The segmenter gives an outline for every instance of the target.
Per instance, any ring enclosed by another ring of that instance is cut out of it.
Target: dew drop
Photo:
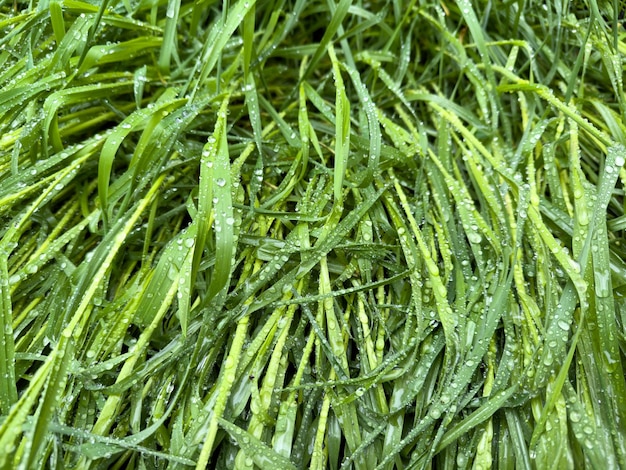
[[[477,244],[481,242],[483,240],[482,239],[481,235],[476,232],[468,232],[467,235],[467,237],[470,242],[470,243]]]

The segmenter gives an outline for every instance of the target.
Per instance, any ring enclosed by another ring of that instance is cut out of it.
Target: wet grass
[[[0,1],[0,468],[16,468],[281,468],[347,469],[480,468],[626,468],[626,387],[624,372],[626,310],[625,213],[626,105],[622,82],[626,46],[620,1],[565,2],[278,0],[114,1]]]

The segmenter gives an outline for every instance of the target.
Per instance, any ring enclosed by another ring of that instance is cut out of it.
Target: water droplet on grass
[[[482,240],[482,238],[480,234],[476,232],[467,232],[467,237],[470,242],[470,243],[477,244],[481,242]]]

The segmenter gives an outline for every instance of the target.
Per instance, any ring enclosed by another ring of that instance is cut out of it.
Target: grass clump
[[[626,468],[626,388],[623,373],[626,277],[624,193],[626,147],[622,59],[626,50],[619,2],[359,1],[109,1],[54,0],[0,3],[0,466],[4,468],[357,468]]]

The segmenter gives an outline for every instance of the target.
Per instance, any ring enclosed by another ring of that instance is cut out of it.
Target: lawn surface
[[[621,24],[624,6],[618,1],[454,0],[222,0],[0,0],[0,469],[339,469],[626,468],[626,382],[624,376],[626,312],[626,216],[625,212],[626,106],[623,79],[626,33]]]

